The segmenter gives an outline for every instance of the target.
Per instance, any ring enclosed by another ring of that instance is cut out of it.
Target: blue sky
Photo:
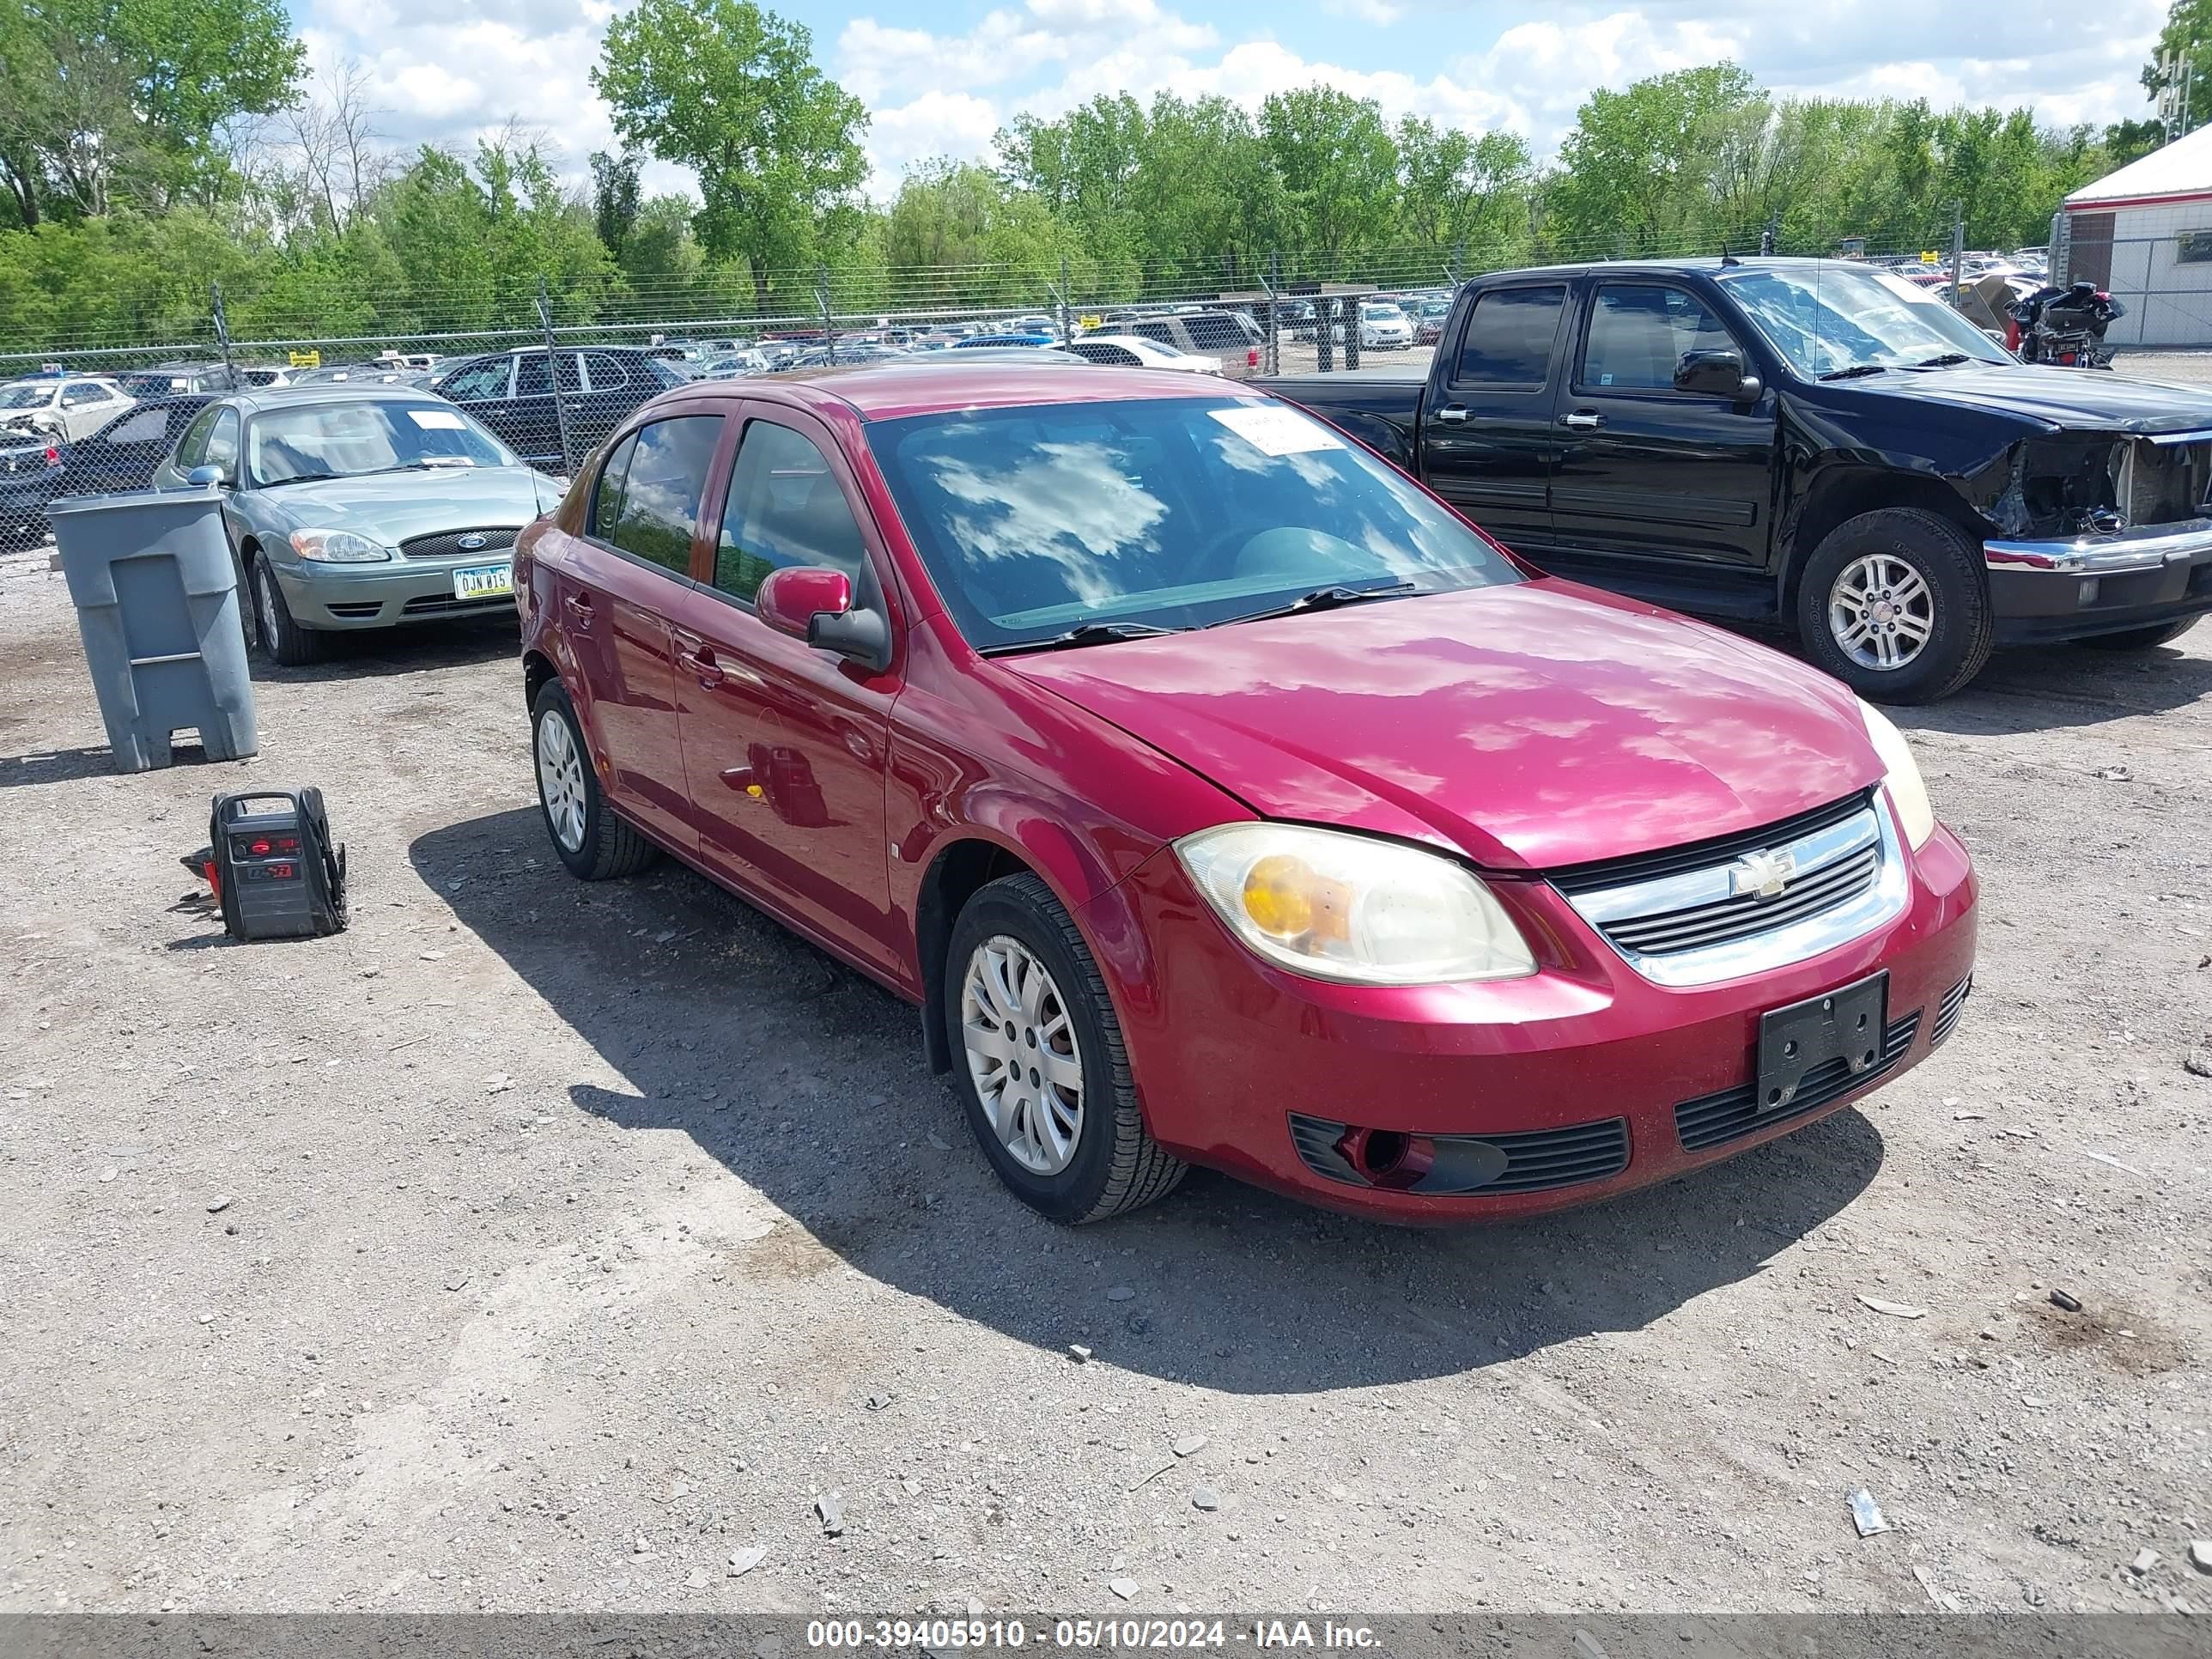
[[[1322,79],[1381,102],[1390,117],[1410,112],[1471,128],[1511,127],[1548,154],[1591,88],[1729,56],[1781,91],[2033,105],[2050,122],[2103,121],[2148,112],[2136,78],[2166,9],[2162,0],[2107,0],[2101,6],[1951,0],[1616,0],[1615,3],[1507,0],[1273,0],[1264,5],[1200,0],[866,0],[856,4],[788,0],[777,9],[811,28],[817,62],[868,105],[872,193],[889,195],[907,165],[933,154],[986,158],[992,132],[1021,108],[1054,115],[1099,91],[1219,93],[1255,106],[1269,92]],[[293,0],[295,18],[319,64],[356,58],[369,71],[380,129],[392,140],[471,145],[515,114],[544,127],[575,175],[611,133],[587,78],[613,0]],[[683,188],[681,173],[657,167],[649,185]]]

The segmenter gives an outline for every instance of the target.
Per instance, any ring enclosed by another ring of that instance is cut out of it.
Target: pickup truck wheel
[[[943,977],[946,1026],[957,1042],[954,1081],[978,1143],[1003,1182],[1022,1200],[1054,1222],[1074,1225],[1133,1210],[1161,1198],[1178,1185],[1188,1167],[1152,1139],[1142,1121],[1123,1038],[1101,974],[1079,932],[1045,883],[1027,872],[993,881],[974,894],[955,923]]]
[[[2202,617],[2192,617],[2175,622],[2122,632],[2088,636],[2075,642],[2087,647],[2110,651],[2125,651],[2152,648],[2173,641],[2185,635],[2202,620]]]
[[[1935,514],[1911,508],[1887,508],[1859,515],[1838,526],[1816,549],[1801,577],[1796,606],[1799,636],[1816,664],[1871,701],[1916,704],[1939,700],[1960,689],[1982,669],[1993,647],[1993,621],[1979,549],[1963,531]]]

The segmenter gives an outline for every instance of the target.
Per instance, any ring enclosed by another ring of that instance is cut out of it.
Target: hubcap
[[[1875,554],[1854,559],[1838,574],[1828,598],[1828,622],[1835,643],[1861,667],[1894,672],[1916,659],[1932,635],[1936,599],[1927,580],[1906,562],[1891,555]]]
[[[538,722],[536,748],[538,774],[549,828],[562,850],[574,854],[580,850],[583,842],[586,799],[581,757],[566,720],[556,713],[548,712]]]
[[[264,567],[257,567],[255,587],[260,642],[264,649],[273,653],[277,629],[274,580]]]
[[[1084,1074],[1071,1021],[1058,988],[1044,966],[1018,939],[996,934],[977,946],[968,964],[962,995],[962,1035],[969,1068],[988,1121],[1006,1149],[1024,1168],[1042,1176],[1065,1170],[1074,1155],[1083,1123]]]

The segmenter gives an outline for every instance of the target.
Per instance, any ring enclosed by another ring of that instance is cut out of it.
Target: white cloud
[[[1322,10],[1333,15],[1348,17],[1377,27],[1389,27],[1405,15],[1406,7],[1385,0],[1322,0]]]

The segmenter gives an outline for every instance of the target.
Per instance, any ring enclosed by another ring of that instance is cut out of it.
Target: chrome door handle
[[[1456,424],[1465,422],[1468,417],[1468,412],[1464,406],[1458,404],[1450,404],[1439,408],[1436,412],[1436,416],[1440,422]]]
[[[1593,430],[1601,426],[1603,420],[1602,415],[1590,411],[1577,411],[1564,414],[1559,417],[1561,425],[1571,429],[1580,430]]]

